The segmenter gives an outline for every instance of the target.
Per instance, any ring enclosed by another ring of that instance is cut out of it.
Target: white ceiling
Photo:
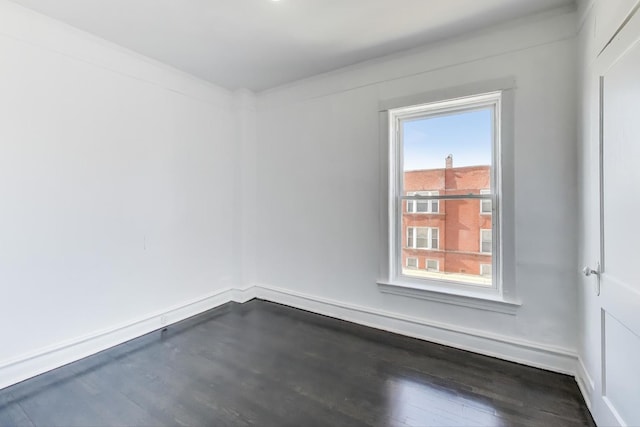
[[[244,88],[259,91],[310,76],[459,34],[510,19],[573,3],[572,0],[264,0],[11,0],[20,4],[229,89]]]

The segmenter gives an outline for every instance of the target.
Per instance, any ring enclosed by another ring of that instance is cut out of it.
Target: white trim
[[[232,301],[239,300],[245,301],[252,298],[249,292],[229,288],[195,299],[174,306],[162,311],[147,314],[136,319],[99,331],[39,349],[19,356],[9,360],[0,361],[0,389],[92,355],[104,350],[141,336]]]
[[[499,103],[500,95],[500,91],[495,91],[486,93],[441,100],[432,102],[395,108],[389,110],[392,116],[402,120],[413,119],[427,117],[431,115],[452,114],[458,114],[470,111],[491,108]]]
[[[255,298],[256,298],[256,292],[255,287],[252,286],[242,289],[235,288],[231,289],[232,295],[231,301],[242,304],[247,302]]]
[[[362,325],[465,350],[564,374],[575,375],[578,356],[574,351],[563,348],[458,326],[355,305],[338,301],[265,285],[257,285],[255,294],[257,298],[293,307]]]
[[[436,289],[432,289],[422,286],[407,284],[387,283],[379,282],[378,287],[381,292],[391,294],[427,300],[453,305],[461,306],[512,315],[515,315],[522,304],[515,301],[508,301],[481,291],[486,290],[477,285],[468,285],[466,289],[459,289],[457,293],[449,293]]]
[[[413,238],[412,247],[407,244],[409,232],[418,227],[407,227],[406,233],[403,233],[404,200],[406,200],[404,184],[405,173],[403,163],[403,121],[445,114],[454,114],[483,109],[491,109],[493,131],[491,171],[492,211],[491,229],[492,239],[491,252],[482,252],[482,230],[480,234],[480,249],[477,253],[493,255],[492,285],[490,290],[485,289],[476,297],[483,298],[486,294],[491,299],[496,296],[501,297],[515,298],[515,283],[507,282],[508,292],[504,290],[505,279],[511,280],[511,259],[502,259],[506,253],[503,246],[511,247],[511,233],[504,233],[506,242],[502,239],[504,228],[511,232],[511,224],[502,219],[511,213],[509,204],[513,193],[508,189],[503,188],[503,174],[508,179],[511,175],[511,170],[502,170],[508,162],[511,139],[512,120],[510,110],[503,114],[503,107],[508,110],[512,107],[510,91],[504,88],[483,93],[478,92],[463,94],[449,98],[431,99],[427,102],[412,104],[405,103],[398,107],[386,110],[384,123],[388,126],[381,134],[387,137],[380,141],[386,145],[386,205],[381,206],[381,216],[386,215],[386,227],[383,231],[387,241],[386,251],[389,258],[380,264],[381,282],[399,284],[407,283],[411,285],[434,285],[446,293],[456,293],[456,287],[467,284],[453,281],[438,283],[429,278],[407,277],[402,274],[402,264],[403,249],[417,249],[417,238]],[[503,206],[502,197],[508,200],[507,205]],[[507,149],[503,151],[503,145],[507,145]],[[437,238],[440,240],[440,229]],[[503,265],[509,268],[507,272]]]
[[[122,324],[34,351],[0,363],[0,389],[92,355],[112,347],[230,302],[244,303],[254,298],[258,298],[359,324],[506,360],[565,374],[576,375],[577,355],[570,350],[458,326],[355,305],[265,285],[243,288],[228,288],[172,307],[164,311],[152,313]],[[593,390],[593,383],[588,375],[584,376]]]
[[[579,389],[584,399],[589,410],[593,409],[592,408],[592,396],[595,389],[595,384],[592,378],[589,374],[584,364],[583,360],[579,356],[578,361],[576,368],[576,373],[575,378]]]

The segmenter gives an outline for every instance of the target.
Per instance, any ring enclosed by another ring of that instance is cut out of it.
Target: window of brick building
[[[499,207],[500,157],[500,141],[501,91],[486,94],[393,109],[389,110],[390,142],[390,197],[389,201],[390,268],[394,282],[418,283],[435,283],[442,286],[497,290],[498,260],[493,257],[500,252],[497,238],[500,215]],[[409,258],[425,257],[424,270],[409,265]]]
[[[435,272],[439,271],[439,264],[437,260],[432,260],[428,259],[426,260],[426,264],[425,266],[427,271],[435,271]]]
[[[406,260],[406,267],[409,268],[417,269],[418,267],[418,258],[412,257],[408,257]]]
[[[490,199],[485,199],[480,201],[481,210],[481,214],[491,214],[492,212],[492,204]],[[481,191],[480,189],[480,194],[487,195],[487,194],[491,195],[491,190],[489,189],[482,189]]]
[[[413,249],[438,249],[439,245],[439,229],[432,227],[407,227],[407,233],[406,248]]]
[[[480,231],[480,252],[483,253],[492,253],[492,230],[490,229],[483,229],[481,230]]]
[[[406,213],[439,213],[439,200],[407,200],[406,202],[407,208]],[[410,196],[436,196],[440,195],[438,191],[419,191],[417,192],[408,192],[407,195]]]

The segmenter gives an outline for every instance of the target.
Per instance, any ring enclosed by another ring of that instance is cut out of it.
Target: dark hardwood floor
[[[134,340],[85,359],[0,391],[0,426],[184,425],[205,426],[573,426],[594,425],[573,378],[393,334],[258,300],[243,305],[232,303]]]

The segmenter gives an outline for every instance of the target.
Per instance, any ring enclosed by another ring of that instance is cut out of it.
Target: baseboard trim
[[[231,301],[239,303],[245,303],[255,298],[256,298],[256,287],[247,287],[249,288],[239,289],[237,288],[232,290]]]
[[[589,410],[593,409],[592,408],[592,398],[595,387],[595,384],[587,369],[583,362],[582,358],[578,358],[575,378],[579,389],[582,395]]]
[[[224,304],[231,301],[240,300],[249,296],[251,291],[243,291],[235,289],[225,289],[169,308],[160,312],[151,313],[123,324],[37,350],[10,360],[0,362],[0,389],[7,387],[43,373],[57,368],[115,346]]]
[[[576,354],[569,350],[462,327],[365,307],[266,285],[259,285],[241,289],[229,288],[171,307],[164,311],[151,313],[123,324],[51,346],[0,363],[0,389],[92,355],[112,347],[230,302],[244,303],[256,298],[297,308],[378,329],[437,343],[518,363],[574,376],[589,406],[593,382]]]
[[[261,284],[255,287],[255,296],[260,299],[282,304],[351,322],[395,333],[441,344],[559,373],[575,376],[578,357],[576,353],[567,349],[461,327],[453,325],[350,304]]]

